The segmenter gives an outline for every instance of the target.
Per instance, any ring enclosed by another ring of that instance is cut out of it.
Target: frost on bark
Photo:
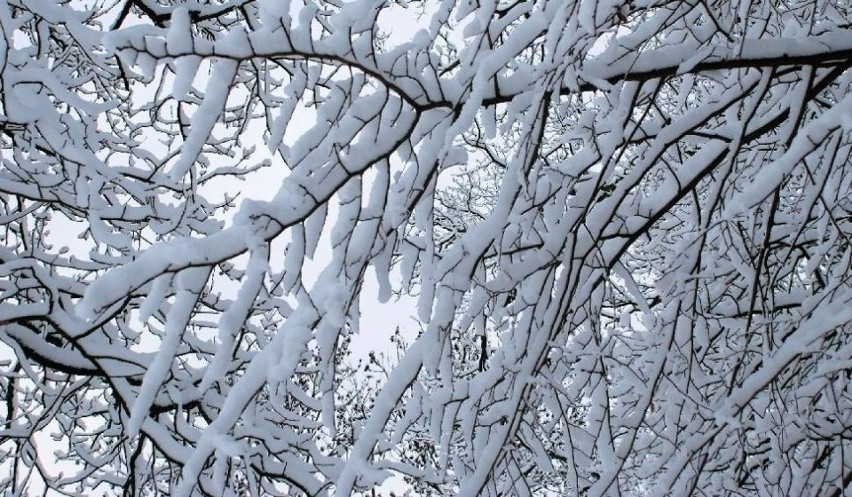
[[[67,495],[106,491],[128,495],[352,495],[410,489],[417,495],[845,495],[852,484],[852,163],[852,10],[846,1],[544,1],[522,2],[245,0],[198,2],[0,0],[0,353],[0,492],[16,496],[48,487]],[[354,358],[351,343],[367,341],[386,324],[361,318],[375,296],[362,291],[369,285],[384,303],[416,298],[417,327],[392,334],[399,354]]]

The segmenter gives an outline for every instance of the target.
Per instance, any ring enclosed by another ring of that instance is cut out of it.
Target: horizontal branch
[[[243,60],[258,58],[311,60],[319,63],[353,68],[379,80],[408,104],[420,111],[438,108],[457,108],[466,100],[469,82],[457,75],[442,79],[432,73],[430,77],[432,84],[424,86],[423,72],[433,72],[435,66],[415,63],[421,59],[432,60],[421,51],[399,52],[398,48],[386,53],[358,50],[351,39],[342,45],[337,37],[313,40],[303,30],[278,27],[274,30],[262,29],[250,33],[234,31],[222,40],[214,42],[196,38],[184,46],[166,42],[165,31],[148,28],[111,33],[113,49],[143,52],[159,59],[193,55]],[[582,63],[578,72],[566,75],[559,90],[562,95],[599,89],[603,82],[610,84],[626,81],[645,81],[682,74],[695,74],[752,67],[777,67],[802,65],[849,67],[852,63],[852,30],[843,30],[801,39],[775,38],[743,40],[738,47],[716,47],[687,44],[643,51],[639,53],[619,53],[619,46]],[[487,85],[481,101],[485,107],[509,102],[540,82],[542,73],[534,71],[516,71],[510,77],[498,77],[493,85]],[[406,67],[405,73],[399,74],[396,67]],[[409,59],[410,63],[402,64],[399,59]]]

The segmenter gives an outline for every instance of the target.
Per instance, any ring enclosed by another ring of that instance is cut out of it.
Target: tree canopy
[[[802,495],[839,497],[852,488],[852,91],[852,6],[846,1],[810,0],[389,1],[385,0],[0,0],[0,492],[13,496],[48,488],[64,495],[357,495],[409,490],[418,495]],[[367,311],[380,301],[417,317],[399,330]],[[389,336],[396,352],[357,354],[352,345]]]

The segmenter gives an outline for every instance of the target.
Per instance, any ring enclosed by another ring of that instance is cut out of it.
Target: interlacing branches
[[[274,1],[175,2],[135,0],[101,3],[0,0],[0,387],[0,490],[13,496],[50,489],[66,495],[354,495],[411,490],[418,495],[843,495],[852,489],[852,269],[852,96],[852,11],[845,1],[572,1],[500,2]],[[390,339],[398,354],[361,353],[353,346]],[[411,329],[381,319],[387,308],[416,317]]]

